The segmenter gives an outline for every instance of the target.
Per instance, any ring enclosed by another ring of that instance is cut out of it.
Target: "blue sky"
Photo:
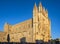
[[[60,0],[4,0],[0,0],[0,31],[3,31],[4,30],[4,26],[5,22],[7,22],[12,25],[16,24],[29,19],[32,18],[32,14],[33,16],[32,12],[34,5],[35,1],[37,5],[38,6],[40,1],[42,2],[43,7],[44,7],[48,10],[48,14],[51,21],[51,34],[53,39],[56,38],[60,38],[60,33],[59,35],[60,29]]]

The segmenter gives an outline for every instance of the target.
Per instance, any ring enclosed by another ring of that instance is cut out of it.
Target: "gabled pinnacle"
[[[43,7],[42,8],[42,3],[40,1],[39,6],[39,11],[42,11]]]
[[[42,6],[42,5],[41,1],[39,5]]]
[[[36,5],[36,2],[34,5],[33,11],[38,11],[38,9]]]

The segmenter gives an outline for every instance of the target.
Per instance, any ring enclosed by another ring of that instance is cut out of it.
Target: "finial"
[[[34,6],[36,6],[36,1],[35,4]]]
[[[43,8],[45,12],[45,7],[43,7]]]
[[[8,24],[6,21],[5,24]]]

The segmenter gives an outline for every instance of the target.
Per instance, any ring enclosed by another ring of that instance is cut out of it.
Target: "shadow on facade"
[[[34,43],[30,43],[26,42],[26,38],[24,37],[20,39],[20,42],[10,42],[10,39],[8,34],[7,41],[9,42],[0,42],[0,44],[60,44],[60,41],[52,40],[47,41],[49,42],[45,42],[42,40],[36,40],[36,42]]]
[[[60,42],[60,41],[53,41],[51,42],[52,41],[48,42],[44,42],[41,40],[36,40],[36,43],[29,43],[24,40],[20,41],[22,42],[0,42],[0,44],[60,44],[59,42]]]
[[[20,43],[23,44],[27,43],[26,42],[26,38],[24,37],[20,39]]]

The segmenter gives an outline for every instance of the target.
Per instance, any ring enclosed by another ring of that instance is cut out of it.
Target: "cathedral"
[[[4,31],[2,32],[0,32],[0,42],[7,42],[7,37],[8,33],[10,37],[10,42],[21,42],[22,39],[25,39],[26,42],[35,42],[37,40],[43,40],[44,42],[48,42],[51,38],[51,32],[50,34],[51,30],[51,26],[50,23],[51,23],[50,19],[48,17],[48,13],[47,9],[44,8],[40,2],[38,7],[36,6],[36,2],[33,8],[32,15],[33,17],[30,19],[20,23],[13,25],[11,25],[7,23],[5,23],[4,27]]]

